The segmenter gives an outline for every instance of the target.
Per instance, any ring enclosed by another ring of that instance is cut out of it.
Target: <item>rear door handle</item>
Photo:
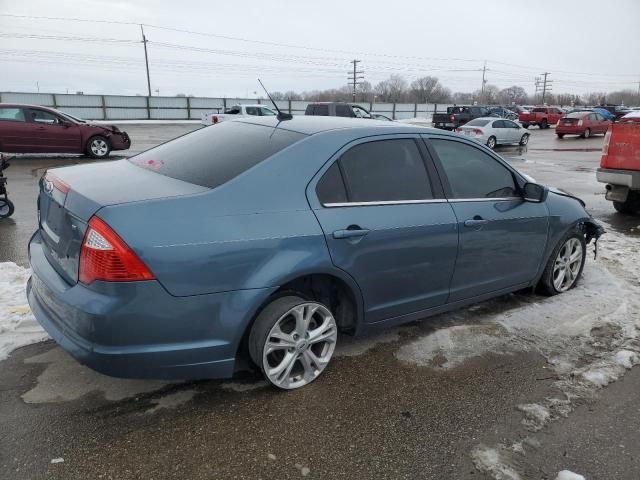
[[[347,239],[352,238],[363,237],[368,234],[370,230],[366,229],[354,228],[349,228],[347,229],[334,231],[332,236],[336,239]]]
[[[473,227],[482,226],[488,223],[488,220],[484,219],[483,218],[479,216],[475,216],[473,219],[469,219],[464,222],[465,227]]]

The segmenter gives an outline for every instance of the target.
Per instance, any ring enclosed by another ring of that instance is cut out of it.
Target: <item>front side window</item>
[[[329,109],[328,105],[324,104],[319,104],[321,105],[316,105],[313,114],[319,116],[329,116]]]
[[[504,120],[505,127],[508,128],[519,128],[519,126],[513,122],[508,120]]]
[[[338,104],[335,107],[336,112],[336,116],[345,117],[352,117],[353,115],[352,111],[348,105]]]
[[[26,121],[24,111],[20,108],[7,107],[5,108],[0,108],[0,121],[15,121],[24,122]]]
[[[262,116],[275,116],[276,114],[276,113],[269,109],[264,107],[260,107],[260,111]]]
[[[501,198],[518,196],[518,191],[516,187],[512,172],[494,158],[477,148],[468,144],[457,141],[436,139],[431,142],[439,158],[451,190],[452,198],[459,199]]]
[[[246,113],[247,115],[258,116],[259,114],[259,109],[256,107],[245,107]]]
[[[31,114],[32,121],[36,123],[47,124],[51,125],[61,123],[60,118],[46,111],[40,110],[30,110]]]
[[[340,162],[347,189],[349,202],[375,202],[432,199],[433,194],[423,159],[414,140],[410,139],[394,139],[368,142],[355,146],[342,155]]]

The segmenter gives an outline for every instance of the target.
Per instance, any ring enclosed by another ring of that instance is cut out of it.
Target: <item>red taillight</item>
[[[483,134],[482,130],[478,129],[474,129],[473,131],[474,135],[481,135]]]
[[[578,121],[577,124],[578,126],[582,126],[583,125],[583,121],[582,119]]]
[[[50,181],[53,187],[61,192],[66,195],[70,190],[70,186],[61,180],[53,174],[48,171],[45,175],[45,181]]]
[[[214,115],[212,117],[212,124],[216,124],[220,121],[219,120],[218,116]]]
[[[604,139],[604,141],[602,151],[602,155],[607,155],[611,137],[611,129],[609,129],[606,133]]]
[[[80,255],[79,270],[79,280],[87,285],[96,280],[119,282],[150,280],[156,279],[154,275],[135,253],[129,247],[103,220],[95,216],[89,221],[89,225],[84,237]]]
[[[456,127],[455,132],[460,133],[462,132],[462,129],[461,128],[457,128]]]
[[[449,119],[450,119],[451,122],[454,122],[455,121],[455,117],[454,115],[450,115]]]

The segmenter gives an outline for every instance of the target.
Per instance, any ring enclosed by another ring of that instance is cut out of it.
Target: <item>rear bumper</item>
[[[39,233],[35,234],[29,245],[29,255],[33,273],[27,285],[28,300],[36,319],[56,342],[81,363],[101,373],[126,378],[190,379],[231,377],[235,369],[237,350],[245,330],[259,305],[271,293],[272,289],[243,290],[187,297],[173,297],[156,281],[120,283],[94,282],[90,289],[82,284],[70,285],[59,276],[45,257]]]
[[[640,189],[640,171],[634,170],[624,170],[614,169],[598,168],[596,175],[598,182],[619,186],[624,186],[633,189]]]
[[[556,134],[577,135],[581,135],[585,133],[587,127],[579,126],[574,126],[557,124],[556,129]]]

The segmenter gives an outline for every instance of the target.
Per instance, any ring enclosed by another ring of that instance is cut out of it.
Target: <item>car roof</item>
[[[240,107],[240,106],[244,107],[265,107],[271,110],[274,108],[270,105],[264,104],[235,104],[230,107],[227,108]]]
[[[0,103],[0,108],[36,108],[53,111],[57,111],[54,108],[40,105],[27,104],[9,103]]]
[[[251,124],[284,129],[307,135],[312,135],[332,130],[349,129],[369,130],[371,134],[382,133],[386,134],[403,133],[444,133],[444,131],[426,127],[416,126],[404,123],[390,122],[385,120],[365,119],[344,117],[324,116],[312,116],[298,115],[289,120],[280,121],[275,117],[256,117],[239,119],[234,121]]]

